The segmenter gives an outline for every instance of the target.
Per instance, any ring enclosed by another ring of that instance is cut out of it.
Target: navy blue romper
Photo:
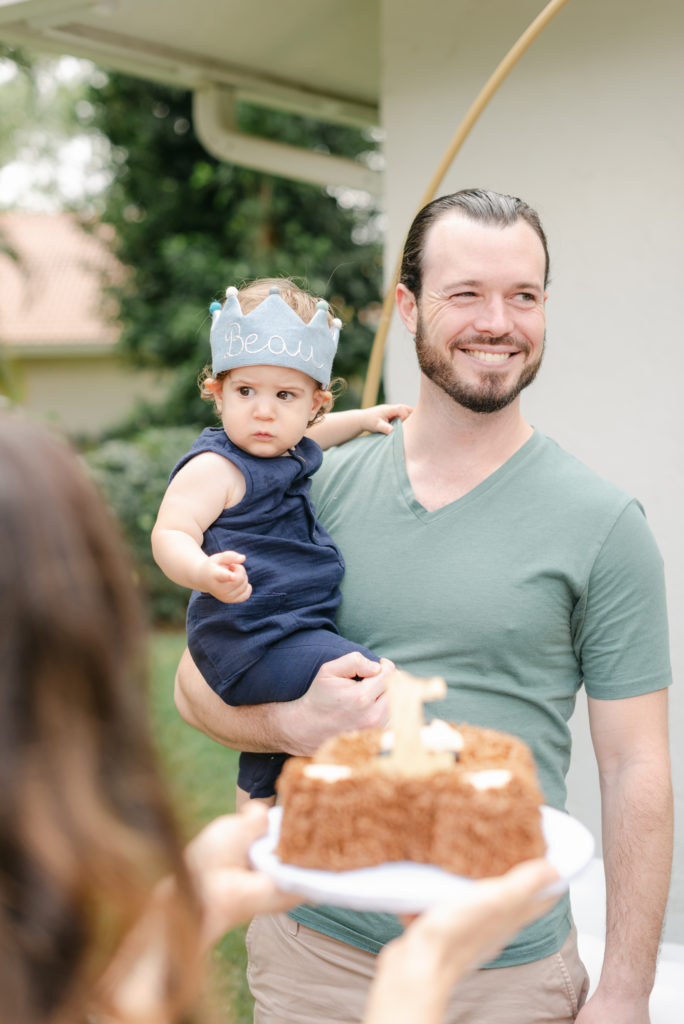
[[[323,462],[320,446],[306,436],[286,457],[261,458],[245,452],[230,441],[222,427],[205,428],[188,453],[174,467],[170,479],[193,457],[204,452],[215,452],[230,460],[245,475],[246,491],[240,503],[224,511],[205,533],[202,548],[208,556],[228,549],[243,553],[253,594],[243,603],[222,603],[209,594],[192,591],[186,621],[189,651],[209,686],[228,704],[235,706],[296,699],[306,692],[322,663],[356,650],[377,661],[376,654],[339,636],[334,621],[341,598],[339,587],[344,571],[343,557],[330,536],[318,522],[309,496],[310,477]],[[241,753],[237,783],[253,797],[270,796],[287,754]]]

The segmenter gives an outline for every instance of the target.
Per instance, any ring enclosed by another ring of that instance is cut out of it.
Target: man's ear
[[[418,316],[418,309],[416,300],[414,295],[404,284],[400,283],[396,286],[395,299],[398,312],[403,323],[411,334],[415,335],[417,330]]]

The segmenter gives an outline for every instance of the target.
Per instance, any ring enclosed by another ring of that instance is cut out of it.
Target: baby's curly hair
[[[268,297],[272,288],[277,285],[281,297],[297,314],[305,323],[309,323],[317,311],[317,303],[319,299],[296,284],[293,280],[286,278],[259,278],[239,289],[238,294],[241,309],[245,313],[249,313]],[[222,381],[231,371],[226,370],[214,375],[211,366],[207,365],[201,371],[198,378],[198,384],[202,399],[216,404],[215,394],[208,384]],[[331,393],[331,397],[322,405],[308,426],[320,421],[333,407],[335,398],[343,391],[346,382],[341,378],[334,378],[327,389],[320,382],[316,382],[320,389]],[[335,315],[329,308],[328,319],[331,325]]]

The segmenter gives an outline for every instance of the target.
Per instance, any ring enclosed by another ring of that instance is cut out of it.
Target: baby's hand
[[[245,555],[232,551],[224,551],[208,557],[202,566],[201,575],[201,584],[197,589],[210,594],[220,601],[227,603],[239,603],[248,599],[253,591],[243,564],[245,560]]]
[[[403,421],[409,416],[413,408],[403,404],[382,404],[361,410],[363,421],[363,430],[370,432],[376,432],[388,434],[393,430],[391,420],[398,418]]]

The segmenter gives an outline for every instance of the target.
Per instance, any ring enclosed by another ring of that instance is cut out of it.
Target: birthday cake
[[[419,680],[404,673],[395,673],[390,694],[391,729],[344,733],[325,742],[313,756],[289,758],[278,781],[278,800],[283,809],[277,854],[282,862],[308,868],[341,871],[405,860],[436,865],[457,874],[475,878],[499,875],[523,860],[544,855],[546,844],[542,833],[540,808],[543,802],[533,758],[528,746],[515,736],[495,730],[434,720],[428,726],[422,725],[422,701],[446,690],[443,680]]]

